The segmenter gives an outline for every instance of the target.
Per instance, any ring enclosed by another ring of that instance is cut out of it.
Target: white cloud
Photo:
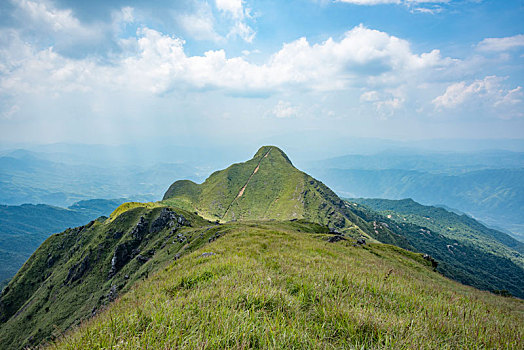
[[[297,116],[298,112],[298,107],[292,105],[291,103],[280,100],[277,105],[273,108],[272,113],[278,118],[289,118]]]
[[[505,51],[510,50],[516,48],[524,47],[524,34],[520,34],[513,36],[509,37],[497,38],[487,38],[481,41],[477,46],[478,50],[483,51]]]
[[[491,108],[510,107],[518,105],[523,102],[523,95],[521,86],[512,89],[508,88],[503,85],[504,78],[493,76],[487,76],[481,80],[476,80],[469,84],[463,81],[455,83],[447,87],[443,95],[437,97],[432,101],[435,107],[448,109],[457,107],[469,103],[477,107],[487,106]]]
[[[8,74],[0,80],[0,87],[22,91],[40,89],[89,89],[92,85],[107,84],[106,88],[143,90],[161,94],[178,87],[209,88],[219,88],[240,91],[273,91],[293,85],[312,90],[340,90],[356,84],[379,84],[383,80],[389,83],[398,82],[451,64],[452,60],[441,57],[437,49],[420,55],[412,53],[408,42],[382,32],[359,26],[347,32],[339,42],[332,39],[313,45],[304,38],[285,44],[263,64],[249,63],[244,56],[228,58],[224,50],[209,51],[201,56],[188,56],[184,49],[185,42],[178,38],[169,36],[148,28],[141,29],[137,34],[136,43],[128,46],[133,48],[118,57],[109,65],[103,65],[91,58],[80,60],[67,59],[50,48],[39,51],[34,49],[30,50],[20,43],[6,51],[18,50],[27,54],[19,60],[19,65],[9,69]]]
[[[402,5],[408,8],[413,13],[434,14],[439,13],[443,11],[442,5],[447,4],[453,0],[336,0],[333,2],[339,2],[346,3],[354,5],[371,6],[378,5],[386,5],[390,4],[397,5]]]
[[[379,100],[379,93],[376,91],[367,91],[360,96],[360,101],[363,102],[374,102],[378,100]]]
[[[215,31],[215,20],[211,9],[207,3],[203,3],[195,13],[188,14],[184,14],[177,16],[177,19],[182,28],[193,38],[197,40],[209,40],[217,42],[224,39]]]
[[[215,3],[217,8],[220,10],[229,14],[235,18],[243,18],[244,16],[243,0],[216,0]]]
[[[257,32],[247,23],[247,20],[252,18],[250,14],[250,9],[245,7],[243,0],[215,0],[215,5],[218,10],[227,17],[233,18],[233,23],[229,32],[227,38],[238,37],[251,44]]]
[[[94,26],[89,27],[84,25],[75,17],[70,9],[58,9],[54,7],[52,3],[44,0],[39,2],[28,0],[12,0],[18,9],[18,14],[25,25],[34,29],[39,33],[53,33],[65,36],[81,37],[84,40],[95,37],[100,36],[102,32],[101,28]]]
[[[361,94],[360,98],[360,102],[365,103],[371,103],[375,110],[375,113],[383,119],[391,116],[398,110],[404,106],[405,99],[401,90],[397,89],[398,90],[380,92],[372,90],[373,91],[367,91]]]
[[[341,2],[353,4],[358,5],[369,5],[392,4],[402,4],[411,5],[416,4],[433,3],[431,4],[440,3],[447,3],[452,0],[336,0],[336,2]]]
[[[62,10],[54,9],[44,1],[42,2],[37,2],[26,0],[15,0],[14,2],[18,5],[20,9],[27,13],[32,20],[50,27],[54,31],[76,31],[81,29],[82,27],[77,19],[72,15],[72,11],[68,9],[66,10]]]

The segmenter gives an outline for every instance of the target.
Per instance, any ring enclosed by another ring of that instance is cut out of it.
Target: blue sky
[[[350,138],[378,138],[396,140],[447,139],[507,139],[524,138],[524,1],[450,0],[305,0],[275,1],[225,0],[137,1],[5,0],[0,5],[0,143],[44,143],[67,142],[110,144],[127,144],[137,142],[171,142],[189,145],[292,143],[297,147],[319,144],[335,146]]]

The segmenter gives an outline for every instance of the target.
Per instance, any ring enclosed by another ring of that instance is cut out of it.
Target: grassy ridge
[[[458,284],[435,273],[421,255],[408,252],[393,246],[378,244],[355,247],[348,241],[327,244],[324,234],[316,233],[319,227],[300,223],[252,222],[227,224],[228,233],[214,242],[175,262],[134,288],[101,314],[53,344],[50,348],[71,349],[115,348],[121,349],[154,348],[312,348],[491,348],[518,349],[522,343],[524,319],[524,304],[521,300],[499,297]],[[214,252],[212,256],[201,256],[205,252]]]
[[[177,208],[172,208],[156,204],[139,204],[134,203],[127,205],[126,211],[116,215],[120,210],[116,210],[112,218],[104,221],[93,221],[87,225],[65,231],[50,237],[41,245],[23,266],[0,295],[0,336],[2,349],[17,349],[37,344],[43,339],[52,338],[80,320],[91,316],[102,309],[118,295],[125,292],[136,283],[179,255],[189,252],[208,242],[208,239],[215,235],[219,227],[193,214]],[[158,220],[166,210],[177,217],[172,220]],[[171,225],[181,214],[185,220],[181,225]],[[116,257],[117,267],[112,274],[113,257]]]

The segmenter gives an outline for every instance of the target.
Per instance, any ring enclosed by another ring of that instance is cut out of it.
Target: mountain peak
[[[348,210],[340,198],[326,186],[293,166],[286,154],[278,147],[269,145],[261,147],[252,159],[242,163],[233,164],[227,168],[213,173],[201,185],[186,181],[177,181],[170,186],[163,199],[168,203],[197,213],[207,219],[225,222],[233,220],[281,220],[302,219],[350,232],[354,235],[367,235],[358,225],[359,219]]]
[[[282,158],[285,162],[291,164],[289,165],[293,165],[292,163],[286,154],[279,148],[275,146],[269,145],[265,146],[260,147],[256,154],[255,154],[253,158],[267,157],[271,156],[274,159]]]

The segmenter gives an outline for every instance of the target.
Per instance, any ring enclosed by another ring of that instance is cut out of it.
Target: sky
[[[95,144],[171,143],[207,147],[218,145],[292,144],[296,147],[328,146],[335,147],[350,139],[372,138],[412,142],[428,139],[482,139],[507,140],[524,139],[524,0],[292,0],[288,1],[214,0],[147,1],[139,0],[53,0],[2,0],[0,4],[0,144],[88,143]]]

